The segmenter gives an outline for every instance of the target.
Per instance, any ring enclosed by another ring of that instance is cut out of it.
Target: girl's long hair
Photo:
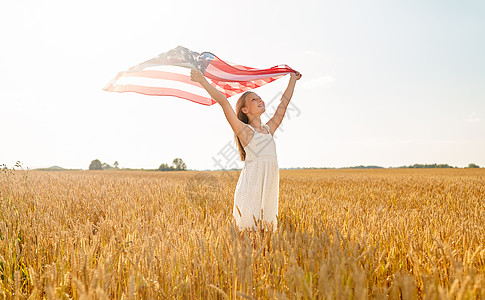
[[[247,95],[248,95],[253,92],[249,91],[245,91],[239,98],[236,103],[236,110],[235,112],[239,120],[246,124],[248,124],[248,118],[246,114],[241,111],[241,109],[245,106],[246,102]],[[240,141],[240,140],[236,133],[234,134],[237,147],[240,155],[241,161],[245,161],[246,153]]]

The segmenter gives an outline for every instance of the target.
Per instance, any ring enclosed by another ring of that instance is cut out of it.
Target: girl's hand
[[[191,70],[191,74],[190,76],[191,80],[197,82],[202,83],[205,79],[205,78],[201,71],[197,69],[193,69]]]
[[[291,73],[291,78],[296,78],[294,79],[298,80],[300,79],[302,75],[297,71],[295,72],[297,73]]]

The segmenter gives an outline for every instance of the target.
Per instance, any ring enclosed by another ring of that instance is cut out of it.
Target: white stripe
[[[129,85],[127,84],[136,85],[150,87],[157,87],[178,89],[181,90],[205,97],[210,97],[203,87],[198,87],[193,85],[178,81],[171,80],[150,78],[142,77],[121,77],[117,80],[115,85]]]
[[[144,70],[151,70],[160,71],[169,72],[186,75],[189,76],[190,74],[190,68],[186,67],[169,65],[160,65],[158,66],[152,66],[144,68]]]
[[[207,72],[217,77],[222,78],[227,80],[248,81],[254,81],[254,80],[267,78],[280,75],[284,75],[289,73],[291,72],[282,73],[278,73],[259,75],[237,75],[230,73],[225,72],[215,67],[216,66],[209,65],[206,70],[206,74]]]

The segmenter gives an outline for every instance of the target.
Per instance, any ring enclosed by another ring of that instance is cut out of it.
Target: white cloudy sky
[[[300,112],[285,119],[275,135],[280,167],[338,167],[360,165],[398,166],[419,163],[446,163],[461,167],[471,162],[485,166],[485,1],[246,1],[242,4],[224,1],[7,1],[0,6],[0,162],[11,166],[18,160],[27,168],[57,166],[86,169],[95,158],[111,164],[115,161],[128,168],[156,168],[162,163],[170,163],[176,157],[182,158],[190,169],[216,169],[213,158],[220,158],[219,151],[234,140],[232,132],[219,105],[205,106],[173,97],[154,97],[130,93],[110,93],[102,90],[106,83],[119,72],[179,45],[198,52],[209,51],[226,60],[253,67],[264,68],[286,63],[304,75],[297,84],[292,103]],[[287,86],[288,76],[256,90],[267,103]],[[228,99],[234,105],[237,98]]]

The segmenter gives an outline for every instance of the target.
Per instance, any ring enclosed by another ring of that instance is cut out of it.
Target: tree
[[[94,159],[96,160],[93,160],[89,166],[89,170],[101,170],[103,169],[102,164],[98,159]]]
[[[159,166],[158,170],[163,171],[180,171],[187,170],[187,166],[183,161],[181,158],[175,158],[172,163],[172,166],[167,165],[169,164],[163,163]]]
[[[185,164],[181,158],[175,158],[172,163],[175,167],[175,170],[186,170],[187,168],[186,164]]]
[[[470,163],[468,166],[468,168],[481,168],[479,166],[473,163]]]
[[[102,169],[105,170],[113,168],[109,165],[110,164],[105,163],[102,163]]]
[[[173,169],[174,168],[165,163],[162,163],[159,167],[158,169],[161,171],[172,171]]]
[[[115,169],[118,169],[119,168],[119,164],[116,160],[114,163],[115,164],[113,164]]]

